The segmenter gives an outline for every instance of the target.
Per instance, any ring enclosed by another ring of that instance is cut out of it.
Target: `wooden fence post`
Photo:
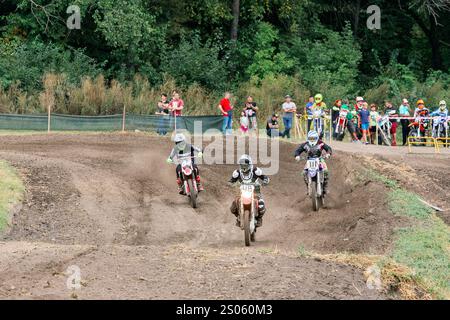
[[[124,104],[123,110],[122,125],[122,132],[125,132],[125,128],[126,116],[126,104]]]

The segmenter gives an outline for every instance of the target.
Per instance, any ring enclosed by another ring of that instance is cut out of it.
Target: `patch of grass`
[[[0,232],[6,228],[8,220],[8,214],[12,207],[13,206],[21,201],[25,190],[24,186],[21,180],[14,169],[8,163],[4,161],[0,161]]]
[[[380,270],[381,281],[384,288],[391,292],[398,292],[403,299],[413,300],[418,299],[431,299],[431,296],[428,292],[427,287],[417,275],[416,277],[414,270],[395,261],[391,258],[379,255],[352,254],[350,253],[321,254],[308,252],[307,255],[314,258],[349,265],[364,270],[364,275],[367,280],[370,275],[369,270],[377,266]]]
[[[391,188],[397,188],[399,187],[397,182],[390,179],[372,169],[366,169],[361,178],[365,180],[366,181],[368,180],[375,181],[383,183],[386,187]]]
[[[436,298],[445,299],[450,299],[450,228],[441,220],[435,216],[431,216],[426,222],[420,225],[402,229],[397,232],[397,238],[392,255],[394,260],[411,268],[419,278],[421,278],[426,286]]]
[[[396,215],[400,215],[412,217],[420,219],[426,219],[430,217],[433,213],[433,209],[432,209],[421,202],[416,194],[410,192],[403,189],[398,188],[394,188],[388,195],[389,204],[388,202],[390,211]]]
[[[302,245],[300,245],[297,250],[298,255],[301,257],[310,257],[311,255],[311,253],[307,251],[307,249]]]

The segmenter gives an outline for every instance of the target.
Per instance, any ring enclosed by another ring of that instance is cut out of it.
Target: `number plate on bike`
[[[308,160],[307,163],[307,168],[310,169],[318,169],[319,167],[319,161],[315,160]]]
[[[253,192],[255,188],[255,186],[254,185],[244,184],[242,185],[241,185],[240,189],[243,191],[249,192]]]

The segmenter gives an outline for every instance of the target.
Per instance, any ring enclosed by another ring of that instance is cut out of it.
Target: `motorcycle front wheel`
[[[245,209],[243,217],[244,221],[244,234],[245,246],[250,246],[251,242],[250,222],[250,211]]]
[[[198,195],[197,191],[194,187],[193,183],[194,183],[192,179],[187,180],[188,186],[190,192],[189,193],[190,201],[191,205],[194,209],[197,208],[197,197]]]
[[[311,196],[313,211],[318,211],[320,206],[319,205],[319,201],[317,195],[317,182],[315,181],[311,181]]]

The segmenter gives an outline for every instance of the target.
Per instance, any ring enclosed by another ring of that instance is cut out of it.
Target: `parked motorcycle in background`
[[[391,132],[392,124],[389,119],[389,118],[392,114],[393,113],[389,113],[379,118],[377,122],[377,125],[379,129],[378,131],[384,144],[388,146],[392,146],[392,139]]]
[[[345,135],[345,130],[347,126],[347,116],[349,111],[344,109],[342,110],[341,110],[338,117],[336,121],[337,122],[336,125],[335,134],[336,132],[336,138],[338,141],[342,141]]]
[[[443,116],[433,117],[433,122],[432,137],[435,138],[447,138],[448,136],[448,118]]]

